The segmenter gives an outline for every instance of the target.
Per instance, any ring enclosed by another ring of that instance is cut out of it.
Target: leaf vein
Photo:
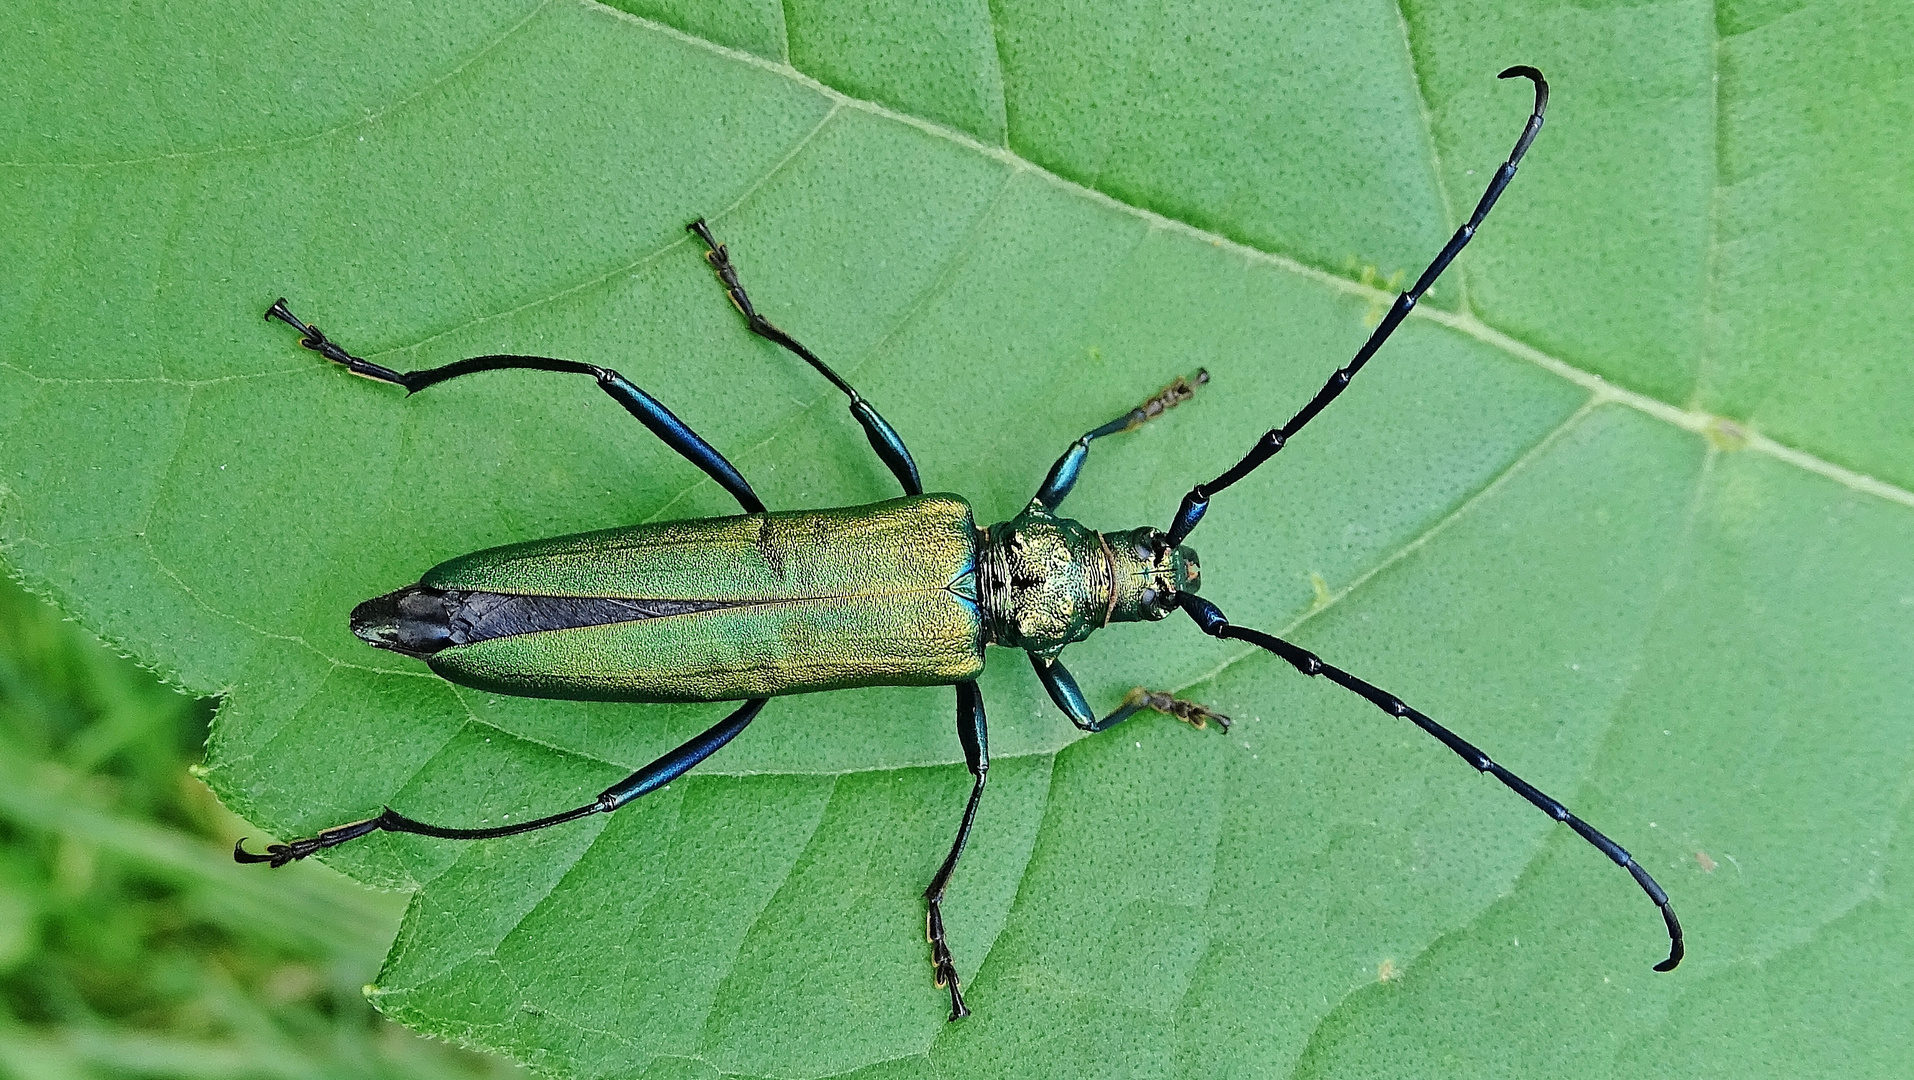
[[[131,166],[278,149],[314,142],[351,129],[370,126],[429,94],[456,77],[513,37],[554,1],[541,0],[526,15],[466,57],[413,92],[355,118],[311,133],[257,142],[127,158],[96,161],[62,162],[0,160],[0,167],[93,169]],[[154,114],[164,119],[169,110],[156,108]]]
[[[1455,229],[1457,222],[1457,211],[1447,187],[1442,167],[1433,114],[1428,102],[1425,79],[1416,55],[1407,8],[1407,0],[1395,0],[1395,10],[1405,57],[1409,68],[1411,87],[1427,145],[1430,169],[1437,195],[1445,216],[1444,229]],[[1454,285],[1457,297],[1456,310],[1464,312],[1471,311],[1467,287],[1467,264],[1453,268]]]
[[[608,8],[619,17],[687,43],[784,77],[854,109],[897,122],[959,145],[1083,197],[1255,262],[1296,274],[1343,293],[1386,304],[1394,299],[1393,294],[1308,264],[1290,256],[1259,249],[1180,220],[1127,202],[1096,188],[1063,178],[1005,148],[988,145],[967,134],[871,101],[855,98],[793,68],[701,38],[646,18]],[[1473,316],[1420,305],[1409,316],[1429,319],[1533,363],[1565,379],[1603,394],[1605,398],[1688,430],[1705,431],[1727,419],[1695,410],[1686,410],[1641,393],[1618,387],[1485,323]],[[1914,508],[1914,493],[1749,431],[1747,449],[1766,454],[1871,495]]]
[[[525,300],[513,306],[479,315],[410,342],[367,355],[379,357],[417,350],[447,336],[557,302],[610,281],[627,276],[671,252],[692,242],[689,233],[679,233],[674,239],[655,249],[607,271],[552,292]],[[841,104],[835,101],[814,126],[802,136],[772,165],[749,185],[737,199],[710,216],[716,220],[734,211],[783,170],[805,149],[839,111]]]

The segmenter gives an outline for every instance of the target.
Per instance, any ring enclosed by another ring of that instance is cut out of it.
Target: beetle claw
[[[926,929],[928,939],[931,945],[931,960],[934,972],[934,984],[939,988],[948,990],[951,1000],[951,1013],[949,1019],[955,1021],[970,1015],[970,1011],[963,1000],[959,977],[946,942],[941,910],[941,898],[929,898]]]
[[[272,868],[278,868],[297,858],[303,857],[303,853],[295,854],[290,846],[285,844],[269,844],[264,853],[256,853],[248,851],[243,846],[246,838],[242,837],[234,846],[233,857],[236,862],[244,864],[269,863]]]
[[[250,852],[243,847],[244,837],[234,844],[234,861],[244,864],[268,863],[271,868],[277,868],[320,851],[387,827],[392,820],[404,821],[387,808],[380,816],[328,829],[313,837],[298,839],[288,843],[269,844],[263,853]]]

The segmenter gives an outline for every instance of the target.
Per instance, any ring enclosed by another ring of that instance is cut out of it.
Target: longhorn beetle
[[[949,991],[952,1021],[968,1014],[945,933],[942,900],[974,822],[988,769],[985,711],[977,683],[988,644],[1024,649],[1053,702],[1080,729],[1098,733],[1146,709],[1170,713],[1200,728],[1229,720],[1199,705],[1140,688],[1099,718],[1058,656],[1064,648],[1112,622],[1157,621],[1180,609],[1208,636],[1245,641],[1273,653],[1306,675],[1322,676],[1417,726],[1575,832],[1632,875],[1664,917],[1672,948],[1655,971],[1673,970],[1685,954],[1681,928],[1664,891],[1620,846],[1459,736],[1394,696],[1287,641],[1231,622],[1199,593],[1198,556],[1184,543],[1216,496],[1269,460],[1343,391],[1471,238],[1508,184],[1542,125],[1549,89],[1539,70],[1515,65],[1498,76],[1531,79],[1536,96],[1528,123],[1466,222],[1388,312],[1358,352],[1284,426],[1268,431],[1238,463],[1185,495],[1166,533],[1148,527],[1102,534],[1058,514],[1095,440],[1136,428],[1189,397],[1207,376],[1177,380],[1135,409],[1083,434],[1057,459],[1030,504],[1009,521],[978,529],[968,503],[953,494],[925,494],[906,444],[870,403],[812,352],[756,312],[728,255],[701,218],[687,227],[705,243],[707,261],[753,332],[798,355],[846,396],[872,447],[903,488],[905,497],[854,508],[769,512],[732,464],[658,401],[615,371],[565,359],[492,354],[404,374],[355,357],[276,301],[265,314],[298,330],[302,344],[355,373],[414,392],[476,372],[517,369],[583,374],[739,501],[743,515],[624,527],[484,550],[434,566],[417,583],[357,605],[350,629],[369,644],[422,660],[444,679],[493,692],[564,699],[645,702],[744,702],[724,720],[576,808],[517,824],[471,829],[428,824],[384,808],[379,815],[254,853],[236,843],[235,859],[279,866],[379,830],[471,841],[525,833],[617,808],[672,781],[738,736],[772,696],[876,685],[955,685],[958,734],[973,783],[953,844],[926,890],[928,942],[937,985]]]

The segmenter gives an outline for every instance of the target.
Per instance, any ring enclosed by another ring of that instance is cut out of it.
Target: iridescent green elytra
[[[975,677],[984,668],[982,622],[976,595],[976,531],[969,506],[956,496],[928,495],[851,508],[780,512],[642,525],[490,549],[452,560],[428,571],[413,589],[677,602],[688,607],[619,621],[482,638],[421,654],[436,672],[454,682],[499,692],[547,697],[652,702],[723,701],[862,686],[950,684]],[[363,605],[354,630],[376,642],[397,632],[375,612],[395,605],[402,593]]]
[[[947,685],[974,679],[983,669],[985,644],[1001,644],[1051,655],[1109,622],[1160,619],[1172,608],[1161,601],[1196,585],[1195,553],[1162,545],[1153,529],[1102,535],[1033,502],[1019,517],[986,530],[976,528],[969,504],[955,495],[932,494],[849,508],[766,513],[632,526],[488,549],[448,561],[426,572],[418,584],[367,602],[353,612],[353,630],[367,642],[420,658],[452,682],[501,693],[571,699],[646,702],[726,701],[874,685]]]
[[[643,702],[744,701],[732,715],[580,806],[538,819],[486,828],[429,825],[390,810],[255,854],[236,844],[235,859],[278,866],[378,830],[473,841],[509,836],[616,809],[680,776],[740,733],[772,696],[874,685],[956,685],[959,739],[974,783],[954,843],[925,893],[934,981],[949,991],[952,1020],[967,1015],[940,908],[977,813],[989,763],[983,702],[976,681],[989,643],[1024,650],[1054,704],[1081,729],[1097,732],[1150,708],[1201,727],[1229,721],[1201,705],[1138,688],[1114,711],[1098,717],[1058,657],[1063,648],[1114,622],[1154,621],[1181,609],[1210,637],[1245,641],[1351,690],[1395,717],[1406,718],[1588,841],[1631,875],[1660,909],[1671,938],[1670,955],[1656,970],[1672,970],[1683,956],[1681,928],[1661,887],[1617,844],[1465,740],[1401,700],[1280,638],[1231,623],[1200,595],[1198,559],[1181,541],[1201,522],[1213,497],[1267,461],[1344,390],[1481,225],[1541,127],[1548,86],[1534,68],[1512,67],[1500,76],[1530,78],[1537,94],[1529,122],[1465,225],[1383,318],[1360,351],[1283,427],[1269,430],[1232,468],[1186,494],[1167,534],[1148,527],[1103,534],[1055,513],[1077,480],[1092,440],[1133,429],[1189,398],[1208,376],[1177,380],[1140,406],[1078,438],[1055,463],[1032,501],[1013,519],[979,530],[967,502],[954,495],[925,495],[905,443],[871,405],[814,354],[756,312],[727,254],[700,220],[689,227],[706,245],[705,257],[752,332],[798,355],[848,397],[852,415],[907,497],[848,508],[769,512],[732,464],[655,399],[614,371],[568,360],[516,355],[483,356],[405,374],[351,355],[276,302],[266,314],[300,330],[303,344],[359,375],[418,391],[451,378],[509,368],[585,374],[670,447],[732,494],[744,515],[635,526],[487,549],[427,570],[418,583],[362,603],[351,614],[352,630],[371,644],[422,659],[447,680],[512,695]]]

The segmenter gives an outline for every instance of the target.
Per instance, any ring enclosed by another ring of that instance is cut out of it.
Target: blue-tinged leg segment
[[[1629,873],[1661,911],[1672,944],[1668,957],[1654,968],[1660,972],[1674,969],[1684,957],[1683,932],[1664,890],[1624,849],[1568,810],[1560,803],[1496,762],[1472,744],[1394,696],[1322,660],[1315,653],[1269,634],[1231,624],[1214,604],[1188,591],[1179,595],[1179,603],[1204,632],[1219,639],[1244,641],[1273,653],[1306,675],[1324,677],[1364,698],[1391,716],[1406,718],[1445,745],[1478,771],[1488,773],[1552,818],[1563,823]]]
[[[927,903],[927,939],[930,944],[936,984],[948,990],[951,1000],[951,1021],[970,1015],[960,991],[960,983],[947,942],[941,907],[950,878],[956,868],[972,829],[987,777],[988,761],[986,718],[980,690],[974,681],[957,683],[957,728],[968,768],[974,779],[972,789],[952,848],[925,892]]]
[[[883,417],[846,381],[807,348],[759,314],[742,286],[726,246],[717,242],[702,217],[687,226],[707,247],[706,259],[725,288],[733,304],[745,318],[752,332],[777,344],[806,361],[850,399],[850,410],[864,430],[871,446],[897,479],[907,495],[919,495],[923,490],[917,469],[902,439]]]
[[[480,372],[502,370],[531,370],[591,375],[609,396],[613,397],[668,446],[722,485],[748,513],[764,512],[765,507],[733,465],[660,402],[613,370],[569,360],[544,357],[502,354],[473,357],[435,368],[401,373],[350,355],[316,327],[302,322],[288,311],[282,297],[266,313],[266,317],[287,323],[302,334],[301,344],[359,375],[403,387],[410,394],[452,379]]]
[[[760,698],[747,701],[723,720],[601,793],[592,805],[594,812],[610,812],[669,783],[706,759],[742,732],[755,718],[768,699]]]
[[[1208,371],[1200,368],[1192,379],[1177,378],[1139,406],[1114,420],[1089,431],[1073,442],[1063,455],[1054,463],[1034,500],[1053,512],[1074,487],[1086,458],[1090,442],[1102,437],[1132,430],[1192,397],[1196,389],[1209,381]]]
[[[1093,733],[1100,732],[1124,721],[1141,711],[1150,710],[1173,716],[1199,729],[1205,729],[1213,721],[1220,732],[1227,733],[1231,723],[1228,717],[1197,703],[1176,698],[1169,694],[1136,687],[1129,692],[1117,709],[1100,718],[1096,716],[1074,678],[1058,659],[1047,660],[1031,652],[1033,668],[1055,704],[1080,729]]]
[[[664,786],[713,754],[748,726],[768,699],[750,699],[722,721],[604,791],[590,803],[552,815],[518,824],[476,829],[437,826],[406,817],[387,807],[376,817],[325,830],[313,837],[268,846],[262,854],[244,850],[244,837],[235,844],[234,859],[241,863],[268,863],[275,868],[373,832],[384,831],[458,840],[494,839],[538,830],[598,813],[608,813],[645,794]]]
[[[1185,497],[1166,537],[1170,546],[1181,545],[1201,519],[1211,497],[1237,482],[1279,452],[1298,432],[1336,398],[1391,335],[1431,285],[1468,243],[1516,172],[1517,166],[1542,126],[1549,87],[1539,71],[1529,66],[1513,66],[1500,73],[1498,78],[1524,77],[1534,83],[1535,97],[1531,116],[1507,160],[1498,168],[1468,221],[1461,226],[1409,290],[1401,294],[1349,364],[1333,373],[1316,395],[1282,427],[1270,429],[1240,461],[1208,484],[1197,484]]]

